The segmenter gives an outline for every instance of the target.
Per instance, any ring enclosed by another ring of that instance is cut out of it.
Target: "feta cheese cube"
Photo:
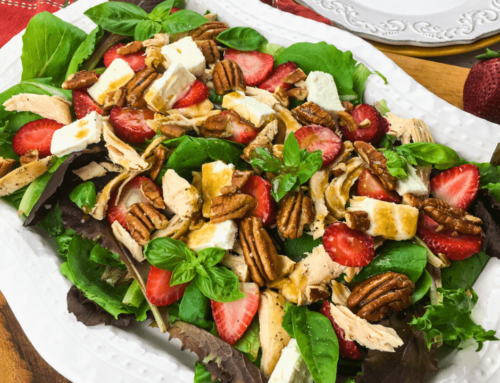
[[[55,131],[51,143],[51,153],[59,157],[78,151],[85,149],[90,143],[96,143],[100,141],[103,127],[103,123],[102,116],[94,111],[83,118]]]
[[[199,251],[205,249],[205,248],[216,247],[228,250],[232,249],[234,245],[238,229],[236,223],[232,220],[228,220],[223,222],[215,224],[213,223],[205,223],[201,229],[189,233],[187,240],[187,246],[194,251]]]
[[[130,80],[134,77],[135,73],[130,67],[128,63],[121,59],[115,59],[100,77],[98,82],[91,86],[88,90],[89,95],[99,104],[104,104],[106,97],[109,92],[116,91],[121,87],[127,85]]]
[[[402,196],[407,193],[412,194],[416,196],[427,196],[429,192],[428,188],[418,175],[416,169],[412,165],[408,164],[407,168],[407,172],[408,176],[404,178],[398,180],[395,189],[400,196]]]
[[[269,379],[268,383],[313,383],[313,378],[301,354],[296,340],[293,337],[288,344],[283,350],[280,358],[274,370]]]
[[[177,41],[169,45],[162,46],[161,52],[167,61],[171,64],[175,62],[182,64],[185,68],[195,76],[199,77],[204,74],[206,65],[205,57],[192,38],[193,37],[188,36]]]
[[[317,104],[327,112],[331,113],[345,110],[342,105],[340,100],[335,82],[333,76],[330,74],[319,71],[314,71],[309,73],[305,82],[308,93],[307,101],[311,101]]]
[[[251,97],[248,97],[241,93],[236,91],[225,95],[223,99],[222,107],[234,111],[241,117],[253,123],[257,127],[261,127],[274,119],[275,111],[270,107],[262,103]]]
[[[210,218],[210,210],[212,199],[220,194],[221,189],[225,186],[231,185],[231,181],[235,168],[233,164],[228,165],[219,160],[215,162],[203,164],[202,169],[202,198],[204,202],[202,209],[203,216],[206,218]]]
[[[176,101],[183,97],[190,87],[195,82],[196,77],[189,72],[182,64],[175,62],[169,68],[160,79],[156,80],[148,89],[143,97],[147,103],[153,110],[161,113],[165,113],[172,108]]]

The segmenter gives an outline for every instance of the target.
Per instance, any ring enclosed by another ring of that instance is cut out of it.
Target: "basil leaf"
[[[200,264],[199,263],[196,267],[196,272],[202,276],[207,278],[211,278],[210,277],[207,272],[204,266]]]
[[[407,177],[408,175],[406,172],[407,167],[407,163],[405,159],[395,152],[390,150],[382,150],[382,152],[387,159],[388,160],[386,164],[390,174],[395,177],[399,179]]]
[[[226,254],[226,250],[219,248],[207,248],[198,252],[198,257],[201,261],[201,263],[205,268],[209,268],[214,266],[217,265],[224,256]]]
[[[251,362],[255,362],[257,358],[261,344],[260,340],[259,323],[257,318],[255,318],[248,327],[242,337],[236,341],[233,345],[233,347],[245,354]]]
[[[391,271],[404,274],[413,282],[417,282],[423,271],[427,263],[427,256],[425,248],[408,241],[392,241],[383,246],[380,254],[353,279],[354,282],[361,282],[370,277],[379,274]]]
[[[156,238],[150,241],[144,248],[144,255],[149,262],[156,267],[164,270],[173,271],[178,265],[186,260],[185,250],[192,251],[187,248],[186,243],[170,238],[163,237],[159,238]]]
[[[208,331],[213,327],[214,323],[212,319],[212,313],[210,301],[200,290],[195,283],[190,283],[187,287],[180,303],[178,316],[180,320],[187,322]]]
[[[177,12],[166,17],[162,23],[163,29],[165,33],[174,34],[188,31],[197,28],[209,20],[195,12],[188,10],[181,10]]]
[[[397,137],[392,135],[386,134],[385,134],[379,142],[378,145],[378,147],[386,150],[392,150],[393,147],[395,142],[397,139]]]
[[[66,72],[65,78],[74,73],[78,72],[83,62],[91,56],[95,49],[96,45],[103,35],[104,31],[99,25],[96,28],[92,30],[82,43],[81,43],[71,59],[68,68]]]
[[[186,262],[182,262],[177,265],[173,271],[170,282],[170,286],[173,286],[189,282],[196,276],[196,270],[193,264]]]
[[[263,36],[257,31],[252,28],[246,27],[233,27],[224,31],[217,36],[217,40],[222,43],[231,48],[236,49],[242,51],[250,51],[255,50],[259,48],[268,43],[267,39]]]
[[[177,0],[166,0],[156,6],[151,12],[148,16],[150,20],[160,22],[168,16],[170,15],[172,7],[176,6],[176,5],[181,2]]]
[[[70,200],[74,202],[80,209],[87,213],[95,206],[96,200],[96,188],[94,182],[88,181],[77,186],[70,194]]]
[[[291,320],[293,328],[293,332],[301,353],[313,378],[314,382],[319,383],[330,383],[336,381],[337,368],[337,364],[339,357],[339,344],[334,330],[328,318],[317,312],[311,311],[305,306],[294,306],[291,310]]]
[[[239,282],[237,276],[225,267],[217,266],[206,270],[209,276],[209,278],[197,274],[194,280],[202,293],[211,300],[224,303],[238,300],[246,296],[239,290]]]
[[[110,252],[110,251],[104,248],[101,245],[97,244],[92,248],[89,257],[90,260],[98,264],[108,266],[119,268],[125,271],[126,267],[121,261],[118,254]]]
[[[299,166],[301,159],[301,150],[298,142],[294,134],[289,134],[285,142],[283,150],[283,161],[285,165],[290,167],[295,166]]]
[[[414,304],[424,297],[426,295],[430,288],[432,283],[432,279],[429,273],[424,268],[423,272],[418,280],[415,284],[415,290],[411,298],[412,300],[412,304]]]
[[[94,23],[100,26],[104,29],[112,33],[128,36],[134,36],[134,32],[136,27],[140,21],[148,19],[148,14],[143,9],[136,5],[130,3],[114,2],[105,2],[91,8],[84,12]]]
[[[277,58],[285,48],[283,46],[276,44],[265,44],[263,45],[256,50],[259,52],[269,54],[273,56],[276,61]]]
[[[160,23],[150,20],[141,20],[137,25],[134,32],[134,39],[138,41],[143,41],[148,39],[154,36],[155,34],[160,33],[162,28]]]
[[[322,152],[319,150],[308,154],[305,159],[301,162],[298,170],[296,174],[298,176],[299,184],[302,184],[306,182],[322,167],[323,163]]]
[[[269,152],[267,148],[259,147],[252,152],[250,162],[252,166],[260,169],[266,172],[279,173],[283,165],[280,159]]]
[[[23,69],[22,76],[22,80],[35,79],[45,77],[51,77],[54,85],[59,86],[64,82],[68,65],[80,45],[85,39],[87,34],[78,28],[69,23],[65,22],[48,12],[43,12],[34,16],[30,21],[22,38],[23,44],[21,58]]]
[[[435,143],[428,143],[417,142],[403,145],[398,148],[404,148],[411,151],[412,154],[418,159],[419,165],[433,164],[437,169],[444,170],[459,165],[461,161],[457,153],[452,149],[443,145]]]
[[[450,267],[442,269],[441,274],[443,288],[448,289],[452,289],[467,288],[473,285],[484,268],[490,257],[483,251],[480,252],[467,259],[459,261],[453,261]]]
[[[304,234],[300,237],[295,239],[286,239],[284,242],[284,254],[289,257],[292,261],[297,262],[307,257],[307,253],[311,253],[314,248],[315,247],[322,244],[322,237],[314,240],[312,236]]]
[[[300,185],[298,178],[295,174],[291,173],[283,174],[276,177],[271,181],[272,187],[272,194],[275,200],[278,202],[290,191],[297,189]]]

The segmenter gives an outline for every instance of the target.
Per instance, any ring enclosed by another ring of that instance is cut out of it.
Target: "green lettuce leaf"
[[[233,344],[233,347],[245,354],[251,362],[256,362],[261,344],[260,340],[259,321],[255,318],[248,327],[242,337]]]
[[[66,78],[70,75],[79,71],[82,64],[86,60],[91,56],[95,49],[96,45],[99,41],[103,35],[104,31],[99,25],[96,28],[92,30],[82,43],[80,45],[74,54],[69,64],[66,74]]]
[[[461,288],[465,289],[472,286],[484,268],[490,257],[483,251],[480,252],[467,259],[459,261],[453,261],[450,266],[441,270],[442,287],[448,290],[453,290]]]

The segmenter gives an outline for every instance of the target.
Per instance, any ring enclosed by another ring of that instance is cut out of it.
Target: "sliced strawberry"
[[[83,88],[72,91],[73,106],[76,115],[78,119],[82,119],[87,115],[94,111],[102,115],[104,112],[100,106],[96,103],[88,93],[87,88]]]
[[[323,244],[325,249],[333,261],[345,266],[352,267],[358,267],[367,266],[374,258],[374,239],[361,231],[350,229],[345,223],[337,222],[329,225],[325,231],[323,238]]]
[[[391,191],[386,189],[383,185],[378,177],[372,174],[369,170],[365,169],[361,174],[358,180],[357,191],[359,196],[364,196],[375,199],[388,202],[397,203],[397,204],[401,203],[402,199],[395,191]]]
[[[142,176],[137,176],[130,181],[124,186],[118,201],[117,202],[118,189],[113,192],[108,205],[107,214],[107,218],[110,224],[117,221],[127,230],[128,226],[126,220],[126,216],[129,207],[136,203],[142,202],[145,203],[149,203],[149,201],[140,190],[141,182],[147,180],[151,181],[149,178]],[[162,194],[161,190],[156,184],[155,186],[160,194]]]
[[[181,10],[181,8],[176,7],[172,7],[171,10],[170,14],[176,13],[177,12]]]
[[[145,68],[146,68],[145,57],[145,52],[141,51],[125,55],[121,55],[116,52],[121,47],[127,45],[123,43],[120,43],[107,50],[104,56],[104,66],[109,67],[114,60],[118,58],[126,61],[134,72],[137,72]]]
[[[211,300],[212,311],[218,333],[223,340],[231,345],[241,338],[254,317],[258,309],[260,297],[260,293],[258,285],[254,283],[240,283],[240,291],[244,293],[246,297],[232,302],[222,303]]]
[[[146,294],[149,301],[156,306],[164,306],[171,305],[182,297],[189,283],[179,284],[181,285],[170,286],[172,271],[168,271],[151,266],[148,276],[146,287]]]
[[[63,127],[64,125],[53,120],[49,119],[42,119],[33,121],[26,124],[17,131],[12,140],[12,146],[15,153],[19,156],[24,156],[29,149],[37,149],[39,152],[39,158],[45,158],[51,154],[51,144],[53,135],[55,131]]]
[[[340,356],[353,360],[358,360],[363,358],[355,342],[350,340],[346,339],[344,330],[337,325],[333,318],[331,314],[331,305],[329,301],[325,301],[320,311],[320,313],[327,317],[330,321],[336,334],[339,344],[339,350]]]
[[[136,144],[144,143],[146,139],[150,139],[155,136],[155,132],[147,124],[147,120],[151,120],[154,119],[154,112],[148,109],[134,109],[126,107],[121,109],[119,106],[114,106],[111,110],[109,119],[114,129],[117,136],[121,139],[129,143],[138,143]]]
[[[242,193],[250,195],[257,201],[257,205],[255,209],[247,214],[258,217],[262,222],[263,226],[268,226],[274,223],[276,219],[276,203],[271,193],[272,187],[270,182],[259,176],[252,176],[246,184],[241,190]]]
[[[291,89],[293,85],[291,84],[285,84],[283,81],[284,77],[291,73],[297,69],[297,65],[290,61],[275,67],[270,74],[259,86],[259,88],[264,89],[272,93],[274,93],[279,86],[281,86],[285,89]]]
[[[196,80],[187,93],[180,99],[174,104],[173,109],[176,109],[186,107],[200,103],[204,101],[209,97],[210,93],[209,89],[204,83],[199,80]]]
[[[370,121],[370,126],[367,128],[359,128],[351,132],[347,126],[341,126],[340,129],[343,136],[348,140],[352,142],[361,141],[369,142],[375,144],[381,139],[383,135],[389,131],[389,125],[387,120],[381,116],[373,106],[366,104],[362,104],[357,106],[351,113],[357,125],[366,120],[366,119]]]
[[[435,254],[441,253],[447,256],[451,260],[461,260],[466,259],[477,253],[481,250],[483,239],[482,235],[471,235],[458,233],[458,236],[453,236],[453,230],[447,230],[437,233],[436,230],[440,225],[427,215],[425,215],[419,222],[418,231],[418,235],[427,245],[431,251]]]
[[[228,137],[228,140],[242,144],[248,144],[256,137],[260,130],[255,127],[252,123],[243,119],[238,115],[234,112],[230,111],[223,111],[220,115],[229,115],[231,119],[231,124],[232,136]]]
[[[460,208],[466,210],[477,196],[480,180],[480,173],[477,166],[470,164],[467,164],[449,169],[440,174],[432,179],[430,184],[431,188],[431,193],[434,197],[443,201],[454,207]]]
[[[308,152],[312,152],[318,150],[322,151],[323,164],[322,167],[325,168],[329,166],[337,158],[341,151],[342,147],[342,140],[337,134],[330,129],[319,125],[309,125],[299,129],[294,133],[301,149],[305,148]]]
[[[245,82],[247,86],[255,86],[261,83],[272,71],[274,63],[274,59],[272,55],[267,54],[255,51],[240,51],[230,48],[225,51],[224,58],[236,62],[242,70],[244,76]]]

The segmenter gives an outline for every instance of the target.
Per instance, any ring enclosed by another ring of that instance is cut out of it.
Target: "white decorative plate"
[[[58,371],[74,383],[145,382],[192,383],[195,354],[180,351],[180,343],[176,340],[168,343],[168,336],[143,324],[132,330],[122,330],[112,327],[99,326],[91,328],[77,322],[73,315],[67,312],[65,296],[71,284],[59,272],[60,262],[51,242],[42,237],[37,229],[24,229],[13,208],[0,201],[0,287],[27,336],[44,359]],[[340,49],[353,51],[357,59],[386,75],[390,84],[385,86],[379,76],[372,76],[367,83],[366,100],[371,103],[384,97],[392,111],[401,116],[422,118],[430,125],[437,141],[450,146],[470,160],[487,161],[500,139],[500,126],[482,120],[453,107],[426,90],[407,75],[383,54],[364,41],[344,31],[273,9],[255,0],[188,0],[188,8],[204,13],[207,9],[220,15],[220,19],[232,25],[253,26],[272,42],[287,45],[301,41],[316,42],[322,40],[334,43]],[[433,378],[433,382],[499,382],[500,376],[499,342],[486,343],[480,354],[473,347],[452,355],[441,361],[441,371]],[[500,261],[492,259],[474,287],[480,298],[475,314],[476,320],[486,328],[500,330]],[[22,42],[20,33],[0,50],[0,92],[18,82],[21,74],[20,58]],[[84,10],[97,4],[101,0],[81,0],[58,13],[58,16],[89,32],[94,25],[82,14]]]
[[[333,22],[337,26],[348,30],[359,36],[389,44],[425,46],[442,46],[471,43],[477,40],[500,32],[500,0],[494,0],[353,0],[300,0],[299,3],[305,4]]]

